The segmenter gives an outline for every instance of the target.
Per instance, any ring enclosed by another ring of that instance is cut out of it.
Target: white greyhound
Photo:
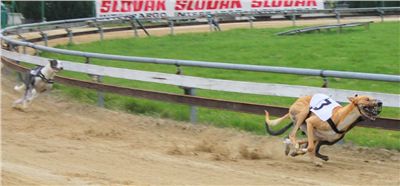
[[[28,104],[34,99],[41,93],[51,89],[54,83],[53,78],[55,77],[56,73],[63,69],[63,66],[61,62],[56,60],[49,60],[49,63],[45,66],[40,66],[30,70],[28,74],[26,74],[23,84],[15,86],[14,89],[19,92],[25,91],[23,97],[17,100],[13,104],[13,108],[20,108],[24,109],[27,108]]]

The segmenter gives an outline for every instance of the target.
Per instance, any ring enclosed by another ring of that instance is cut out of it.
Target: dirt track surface
[[[292,158],[283,155],[283,144],[279,138],[254,135],[229,129],[222,129],[130,114],[108,110],[71,101],[55,92],[41,96],[24,112],[10,108],[12,103],[19,96],[12,89],[15,82],[2,77],[2,185],[81,185],[86,184],[159,185],[400,185],[400,153],[379,149],[370,149],[344,145],[321,148],[321,152],[332,159],[321,167],[317,167],[312,164],[307,156]]]

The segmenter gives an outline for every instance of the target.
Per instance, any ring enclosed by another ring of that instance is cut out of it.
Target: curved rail
[[[8,38],[4,38],[4,40],[17,45],[30,47],[39,50],[56,53],[68,55],[78,56],[88,58],[94,58],[110,60],[115,60],[131,62],[149,63],[182,66],[202,67],[207,68],[214,68],[230,70],[235,70],[252,71],[259,72],[282,73],[286,74],[307,75],[311,76],[334,77],[342,78],[359,79],[382,81],[396,82],[400,82],[400,76],[393,75],[375,74],[370,73],[348,72],[343,71],[323,70],[285,67],[267,66],[253,65],[235,64],[215,62],[196,61],[190,60],[167,59],[157,58],[141,57],[125,56],[88,52],[74,51],[63,49],[53,48],[35,44],[28,42],[19,41]]]
[[[213,68],[231,70],[251,71],[260,72],[281,73],[286,74],[307,75],[312,76],[331,77],[355,79],[373,80],[377,81],[400,82],[400,76],[396,75],[378,74],[354,72],[339,71],[318,69],[292,68],[288,67],[266,66],[254,65],[236,64],[188,60],[153,58],[145,57],[125,56],[87,52],[83,52],[63,49],[59,49],[35,44],[31,42],[21,41],[8,37],[2,34],[13,30],[17,30],[23,28],[37,26],[42,26],[58,24],[73,23],[92,20],[96,21],[103,20],[108,20],[114,18],[125,18],[130,16],[113,16],[115,17],[99,18],[87,18],[67,20],[56,21],[32,24],[23,25],[6,28],[7,29],[1,31],[0,38],[11,45],[24,46],[43,51],[68,55],[77,56],[88,58],[94,58],[110,60],[117,60],[121,61],[145,63],[161,64],[181,66],[188,66],[208,68]]]
[[[369,28],[369,24],[374,22],[372,21],[368,21],[370,22],[360,22],[341,24],[329,25],[317,26],[307,27],[298,29],[290,30],[278,33],[275,35],[292,35],[302,33],[304,33],[316,31],[320,31],[323,29],[328,29],[339,28],[339,29],[351,27],[362,26],[367,26],[367,28]]]

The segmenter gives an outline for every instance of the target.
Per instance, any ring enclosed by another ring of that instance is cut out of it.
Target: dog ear
[[[347,97],[347,98],[352,104],[354,102],[356,97],[358,96],[356,95],[353,97]]]
[[[52,60],[49,60],[51,66],[53,67],[57,66],[58,62],[58,61],[54,59],[50,59]]]

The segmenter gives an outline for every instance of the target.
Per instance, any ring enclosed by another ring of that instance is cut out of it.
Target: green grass
[[[216,33],[186,34],[174,36],[110,40],[79,45],[58,46],[59,48],[112,54],[179,59],[233,63],[292,67],[349,71],[400,75],[399,22],[372,24],[369,31],[361,28],[344,29],[343,33],[337,35],[336,31],[292,36],[276,36],[275,33],[288,29],[240,29]],[[322,85],[322,79],[318,77],[227,70],[190,67],[182,67],[185,75],[235,80],[314,86],[318,87]],[[132,98],[110,94],[106,94],[106,107],[114,109],[120,109],[136,113],[169,118],[184,121],[189,119],[189,106]],[[254,115],[200,108],[198,117],[201,123],[211,124],[223,127],[233,127],[263,134],[263,117]],[[400,149],[399,132],[360,128],[355,128],[348,135],[346,139],[361,145],[383,147],[393,149]],[[400,87],[398,83],[344,79],[338,78],[329,78],[329,88],[336,88],[400,94]],[[284,106],[289,106],[295,99],[289,98],[200,90],[195,93],[200,96],[230,100]],[[91,63],[96,64],[124,68],[171,73],[176,73],[176,67],[172,66],[92,59]],[[174,86],[112,78],[104,78],[106,83],[130,87],[177,93],[182,93],[182,90]],[[68,95],[75,97],[84,102],[95,103],[97,98],[95,92],[91,91],[62,86],[57,86]],[[396,118],[400,118],[400,109],[385,107],[381,116]],[[80,62],[85,60],[80,57],[43,53],[44,56]],[[83,79],[89,79],[87,75],[71,72],[63,72],[62,75]]]

